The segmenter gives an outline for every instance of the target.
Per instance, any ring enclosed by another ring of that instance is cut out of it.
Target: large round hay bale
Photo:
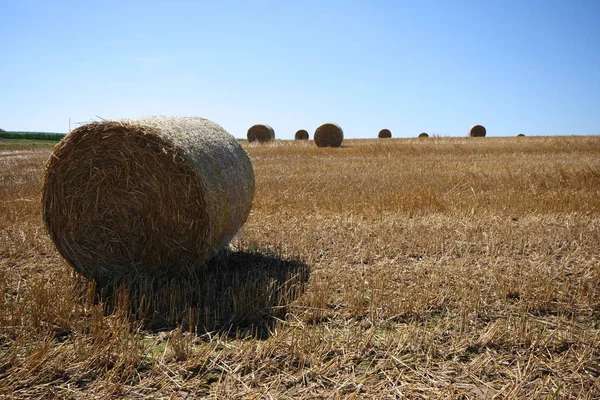
[[[516,136],[518,137],[523,137],[526,135],[522,133],[521,133]]]
[[[309,138],[309,132],[303,129],[299,129],[295,134],[295,140],[308,140]]]
[[[430,136],[425,132],[423,132],[419,134],[418,137],[421,138],[427,138]]]
[[[171,275],[201,267],[220,250],[224,248],[246,220],[250,210],[255,190],[254,172],[249,157],[235,138],[218,125],[201,118],[149,117],[129,120],[94,122],[75,129],[56,146],[47,164],[43,190],[43,217],[50,235],[61,255],[82,275],[100,282],[106,282],[134,273],[146,274],[150,276]]]
[[[470,128],[469,132],[469,136],[472,137],[485,137],[486,135],[486,129],[484,126],[480,125],[474,125]]]
[[[331,122],[326,122],[319,126],[316,130],[314,134],[314,141],[318,147],[340,147],[343,141],[343,131],[341,127],[335,123]]]
[[[391,138],[392,136],[391,130],[383,128],[385,129],[381,129],[378,134],[378,138]]]
[[[249,128],[247,134],[247,138],[249,142],[264,142],[273,141],[275,138],[275,134],[274,130],[271,126],[264,124],[256,124]]]

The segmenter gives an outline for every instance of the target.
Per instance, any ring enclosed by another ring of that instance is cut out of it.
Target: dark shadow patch
[[[289,304],[302,294],[310,274],[310,266],[296,259],[284,259],[274,254],[254,251],[239,251],[224,254],[211,261],[201,273],[192,272],[173,277],[152,278],[139,276],[105,285],[96,289],[95,302],[104,304],[108,313],[126,312],[134,320],[139,321],[144,329],[152,331],[170,330],[177,327],[200,334],[211,332],[225,333],[231,336],[250,337],[268,339],[277,320],[285,318]]]

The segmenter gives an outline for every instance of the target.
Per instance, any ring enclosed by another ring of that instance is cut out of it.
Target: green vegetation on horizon
[[[0,139],[11,139],[32,140],[55,141],[59,141],[66,135],[61,133],[35,132],[12,132],[0,131]]]

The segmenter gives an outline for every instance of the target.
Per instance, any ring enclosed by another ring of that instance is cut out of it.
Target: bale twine
[[[418,137],[421,138],[427,138],[430,136],[425,132],[423,132],[419,134]]]
[[[340,147],[343,141],[343,131],[341,127],[335,123],[331,122],[326,122],[317,128],[314,134],[314,141],[318,147]]]
[[[149,117],[129,120],[94,122],[75,129],[56,146],[47,164],[43,190],[43,217],[50,235],[61,255],[82,275],[100,282],[107,282],[130,274],[169,275],[200,267],[220,250],[224,248],[246,220],[250,210],[255,190],[254,172],[249,158],[236,139],[218,125],[201,118]]]
[[[383,128],[385,129],[381,129],[378,134],[378,138],[391,138],[392,136],[391,130]]]
[[[271,126],[264,124],[256,124],[249,128],[247,134],[247,138],[249,142],[264,142],[273,141],[275,138],[275,134],[274,130]]]
[[[470,128],[469,132],[469,136],[472,137],[485,137],[486,135],[486,129],[484,126],[480,125],[474,125]]]
[[[295,134],[295,140],[308,140],[309,138],[309,132],[303,129],[299,129]]]

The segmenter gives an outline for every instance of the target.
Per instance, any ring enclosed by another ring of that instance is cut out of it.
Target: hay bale
[[[51,237],[61,255],[82,275],[100,282],[106,282],[134,273],[156,275],[172,275],[187,270],[200,268],[220,250],[224,248],[245,221],[250,211],[255,189],[254,172],[248,156],[236,139],[218,125],[201,118],[149,117],[129,120],[94,122],[75,129],[56,146],[46,166],[42,200],[44,221]]]
[[[418,137],[421,138],[427,138],[430,136],[425,132],[423,132],[419,134]]]
[[[474,125],[470,128],[469,132],[469,136],[472,137],[485,137],[486,135],[486,129],[484,126],[480,125]]]
[[[516,136],[518,137],[523,137],[526,135],[521,133]]]
[[[338,125],[332,122],[326,122],[319,126],[316,130],[314,134],[314,141],[318,147],[340,147],[343,141],[343,132],[342,128]]]
[[[391,138],[392,136],[391,131],[388,129],[384,129],[386,128],[382,129],[381,129],[378,134],[378,138]]]
[[[299,129],[295,134],[295,140],[308,140],[309,138],[309,133],[305,130],[303,129]]]
[[[249,142],[260,142],[260,143],[272,141],[275,139],[275,134],[274,130],[271,126],[264,124],[256,124],[249,128],[247,134],[247,138]]]

